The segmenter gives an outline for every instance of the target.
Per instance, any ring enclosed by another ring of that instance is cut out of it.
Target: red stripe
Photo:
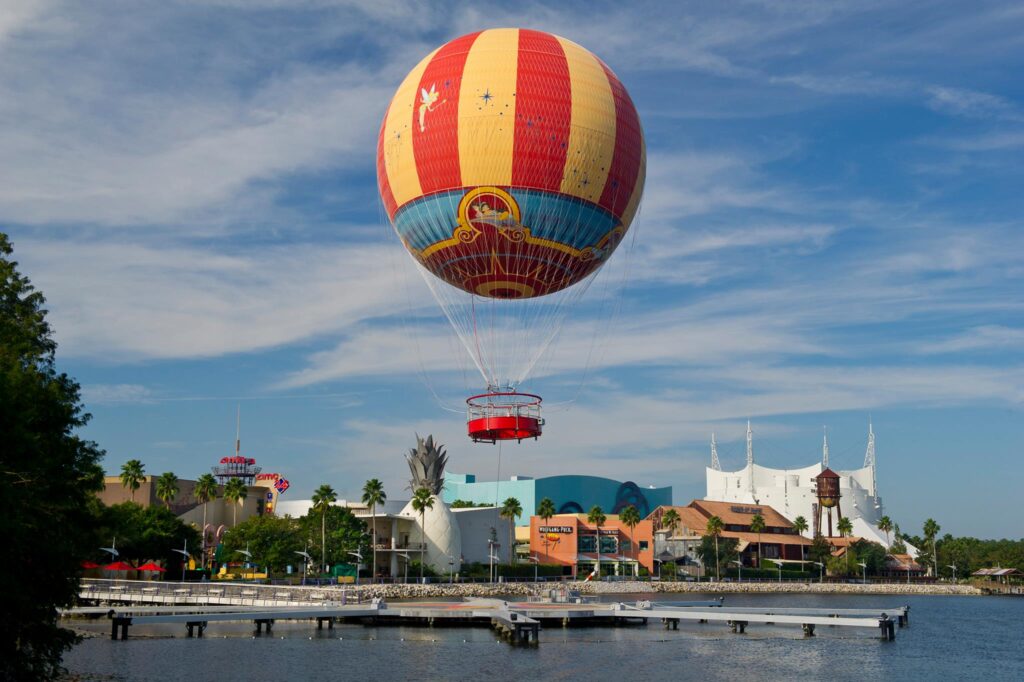
[[[414,156],[422,193],[427,194],[441,190],[462,187],[458,139],[458,114],[462,75],[469,51],[480,32],[476,32],[456,39],[443,46],[435,55],[425,69],[416,93],[416,104],[413,109],[412,136]],[[421,133],[419,118],[421,91],[425,90],[429,92],[433,87],[438,93],[437,101],[425,115],[425,128]]]
[[[560,189],[566,159],[571,118],[571,82],[567,60],[561,45],[554,35],[522,28],[519,33],[518,60],[512,178],[513,185],[556,191]]]
[[[620,218],[625,210],[633,193],[639,174],[641,159],[642,134],[637,112],[628,93],[612,71],[602,61],[602,66],[608,78],[615,103],[616,115],[616,139],[609,174],[599,204]]]
[[[377,154],[377,171],[379,192],[388,218],[393,220],[397,207],[396,201],[388,179],[384,154],[385,128],[390,107],[385,112],[378,137]]]

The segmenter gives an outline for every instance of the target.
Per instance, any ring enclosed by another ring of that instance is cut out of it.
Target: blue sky
[[[588,473],[674,486],[677,502],[701,495],[710,433],[716,431],[724,466],[741,466],[746,419],[754,421],[757,460],[768,466],[801,466],[819,457],[822,426],[829,426],[833,465],[850,469],[862,463],[869,417],[877,433],[880,487],[890,515],[910,531],[931,515],[950,533],[1021,537],[1019,508],[1024,432],[1024,199],[1024,8],[1014,3],[869,2],[607,3],[243,2],[63,3],[12,1],[0,11],[0,228],[11,234],[22,269],[48,297],[62,367],[80,380],[93,421],[85,433],[105,447],[111,473],[129,458],[143,459],[149,472],[194,477],[232,450],[236,407],[241,404],[243,451],[291,480],[295,498],[326,482],[350,497],[373,475],[398,499],[406,483],[402,455],[417,433],[432,433],[449,446],[451,470],[492,476],[498,448],[469,444],[457,405],[479,382],[382,215],[375,187],[374,150],[380,118],[400,79],[425,53],[450,38],[485,27],[519,26],[559,33],[593,50],[617,72],[638,105],[648,144],[648,181],[631,252],[620,250],[584,299],[528,387],[555,401],[542,440],[502,448],[502,474]]]

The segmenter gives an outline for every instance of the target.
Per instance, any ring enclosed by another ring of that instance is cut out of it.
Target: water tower
[[[827,510],[828,522],[828,537],[833,537],[832,509],[836,508],[837,520],[842,518],[840,503],[840,476],[827,467],[815,479],[816,483],[817,509],[816,528],[821,529],[821,519],[822,509]]]

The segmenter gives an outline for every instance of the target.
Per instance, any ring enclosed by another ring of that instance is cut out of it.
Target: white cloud
[[[985,325],[970,329],[960,334],[935,343],[925,344],[921,347],[922,351],[928,353],[954,353],[985,349],[1020,348],[1024,347],[1024,329],[1007,327],[999,325]]]
[[[153,394],[149,388],[136,384],[89,384],[82,387],[82,399],[86,406],[95,405],[103,405],[123,403],[147,403],[152,402]]]

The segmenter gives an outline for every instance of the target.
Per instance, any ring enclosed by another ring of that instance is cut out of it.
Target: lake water
[[[499,641],[489,628],[423,628],[384,626],[340,625],[319,632],[311,622],[276,623],[271,637],[252,638],[252,623],[212,623],[203,639],[185,639],[184,625],[132,627],[128,641],[110,641],[108,620],[101,620],[85,626],[108,636],[86,640],[66,655],[65,666],[86,678],[144,681],[327,679],[504,680],[661,680],[680,679],[932,680],[951,679],[1024,680],[1024,599],[1005,597],[802,595],[727,595],[726,606],[798,606],[844,608],[871,608],[910,604],[910,627],[896,630],[896,642],[881,642],[876,629],[818,627],[815,638],[804,638],[800,627],[749,624],[746,635],[732,634],[724,624],[680,624],[678,631],[668,631],[654,618],[646,626],[542,629],[539,647],[518,648]],[[636,601],[653,595],[620,595],[613,600]],[[683,595],[679,599],[703,599],[698,595]]]

